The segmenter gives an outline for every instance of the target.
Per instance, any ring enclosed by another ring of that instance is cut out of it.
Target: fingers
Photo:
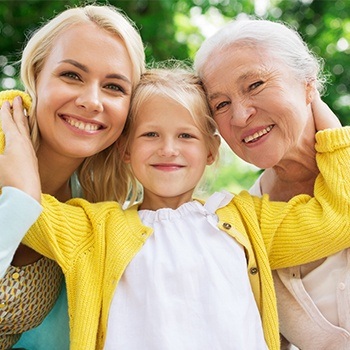
[[[312,102],[312,110],[316,128],[317,131],[326,129],[331,128],[339,128],[342,126],[338,118],[329,107],[325,102],[323,102],[319,94],[320,93],[316,93]]]
[[[40,189],[41,189],[37,158],[29,136],[27,120],[24,114],[21,100],[20,98],[14,101],[12,110],[9,102],[4,102],[0,111],[0,116],[5,137],[5,147],[4,152],[0,157],[0,186],[9,186],[17,188],[27,193],[40,202]]]
[[[20,96],[16,96],[13,102],[13,118],[16,124],[19,131],[22,135],[27,135],[25,136],[30,137],[29,130],[28,119],[26,115],[25,116],[25,111],[23,107],[22,100]]]
[[[21,97],[17,96],[13,102],[13,108],[11,108],[10,104],[7,100],[3,104],[0,111],[0,118],[2,122],[2,128],[6,137],[11,137],[11,132],[18,132],[25,137],[30,138],[29,126],[27,116],[26,118],[22,104]]]
[[[0,114],[0,118],[2,126],[2,128],[5,134],[11,130],[14,126],[13,119],[12,121],[11,107],[9,102],[7,101],[5,101],[1,107]]]

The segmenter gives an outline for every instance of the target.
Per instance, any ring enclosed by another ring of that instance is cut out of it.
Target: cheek
[[[228,133],[230,129],[230,125],[228,120],[226,119],[228,118],[219,117],[218,118],[214,118],[214,119],[217,124],[218,129],[221,135],[223,136],[223,135]]]
[[[106,110],[108,110],[108,114],[109,114],[114,126],[119,129],[123,129],[128,115],[130,104],[130,98],[126,99],[122,99],[116,103],[110,103],[106,104]]]

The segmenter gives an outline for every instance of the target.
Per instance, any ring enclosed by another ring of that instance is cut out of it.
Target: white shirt
[[[279,270],[273,271],[278,304],[281,333],[292,343],[305,350],[336,350],[349,349],[350,341],[350,249],[347,249],[326,258],[321,264],[316,262]],[[248,192],[261,197],[260,176]]]
[[[196,201],[186,203],[175,210],[166,208],[155,211],[143,210],[139,212],[142,222],[154,229],[153,235],[146,241],[145,245],[128,266],[117,287],[110,309],[105,349],[146,350],[220,350],[237,349],[254,350],[267,349],[263,334],[260,316],[253,295],[247,274],[246,259],[243,248],[231,237],[217,228],[217,218],[215,211],[229,202],[233,195],[226,193],[215,193],[204,206]]]

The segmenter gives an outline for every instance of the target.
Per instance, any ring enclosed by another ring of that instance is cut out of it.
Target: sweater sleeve
[[[97,239],[96,237],[100,234],[104,236],[105,228],[111,217],[117,222],[123,214],[121,207],[117,202],[110,202],[92,203],[80,198],[71,199],[66,203],[61,203],[55,198],[49,195],[42,195],[41,204],[43,207],[43,211],[39,218],[27,233],[22,242],[45,256],[58,262],[64,272],[70,268],[79,255],[87,251],[91,250]]]
[[[316,134],[316,158],[320,173],[316,180],[314,188],[314,198],[307,195],[299,195],[294,197],[287,203],[269,201],[266,195],[261,199],[255,198],[255,207],[258,213],[264,245],[269,256],[269,260],[272,268],[279,268],[297,265],[315,260],[335,253],[350,246],[350,133],[350,126],[337,129],[322,130]]]
[[[0,196],[0,225],[1,229],[0,252],[0,278],[3,277],[13,258],[15,252],[23,237],[27,231],[40,215],[42,209],[39,203],[27,194],[15,188],[9,187],[4,187]]]

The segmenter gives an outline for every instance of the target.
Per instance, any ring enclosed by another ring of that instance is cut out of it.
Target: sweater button
[[[231,229],[232,225],[231,227],[231,224],[225,222],[224,224],[223,222],[223,227],[228,230]]]
[[[258,272],[258,268],[254,267],[250,269],[250,273],[253,275],[257,274]]]

